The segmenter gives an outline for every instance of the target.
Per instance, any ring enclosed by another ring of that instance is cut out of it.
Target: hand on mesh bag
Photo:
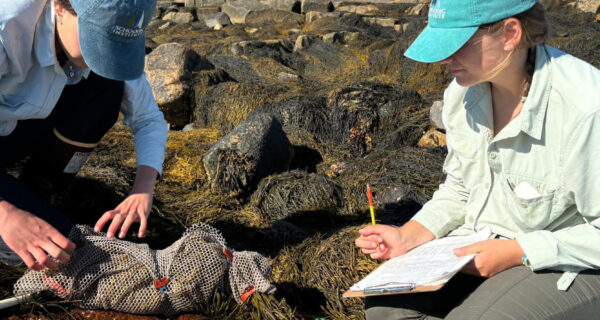
[[[38,271],[45,268],[56,269],[59,265],[49,257],[53,257],[61,263],[67,263],[70,258],[70,254],[75,248],[75,244],[62,235],[58,230],[42,219],[28,212],[15,207],[6,201],[2,201],[0,211],[5,214],[0,214],[0,234],[5,243],[18,255],[30,269]]]

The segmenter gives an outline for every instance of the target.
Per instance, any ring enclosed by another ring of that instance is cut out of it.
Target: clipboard
[[[442,288],[446,284],[444,283],[436,285],[414,286],[403,286],[388,288],[376,289],[372,289],[360,291],[356,291],[348,290],[342,294],[342,298],[352,298],[373,296],[386,295],[404,294],[436,291]]]

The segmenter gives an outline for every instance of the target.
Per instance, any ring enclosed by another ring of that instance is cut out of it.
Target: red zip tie
[[[241,296],[241,300],[244,304],[250,296],[256,292],[256,290],[255,286],[251,286],[247,288]]]
[[[228,260],[232,261],[233,259],[233,255],[228,249],[224,248],[222,253],[228,258]]]
[[[51,277],[46,274],[44,274],[43,279],[43,283],[51,290],[55,293],[61,298],[65,298],[69,295],[69,291],[64,288],[61,284]]]
[[[165,276],[164,276],[160,279],[158,279],[154,280],[153,284],[155,288],[155,289],[159,290],[164,287],[169,283],[169,279]]]

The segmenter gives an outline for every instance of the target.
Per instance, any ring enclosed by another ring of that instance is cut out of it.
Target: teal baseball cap
[[[79,42],[83,58],[92,71],[103,77],[116,80],[131,80],[139,77],[143,73],[145,60],[145,28],[153,16],[156,6],[156,0],[69,0],[78,17],[78,30]]]
[[[420,62],[429,63],[441,61],[449,57],[457,51],[473,36],[480,26],[505,19],[526,11],[533,7],[539,1],[535,0],[431,0],[428,17],[428,24],[403,55],[409,58]]]

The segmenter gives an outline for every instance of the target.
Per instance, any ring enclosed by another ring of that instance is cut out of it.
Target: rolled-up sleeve
[[[125,81],[124,96],[121,107],[124,117],[124,123],[130,127],[134,135],[137,166],[145,165],[153,168],[162,174],[162,167],[166,150],[166,144],[168,129],[166,122],[154,99],[150,85],[143,74],[140,78],[129,81]]]
[[[531,263],[531,268],[535,270],[565,266],[573,266],[587,269],[592,268],[596,269],[600,268],[600,219],[600,162],[597,158],[600,154],[600,144],[596,141],[600,135],[600,116],[598,110],[594,113],[584,116],[566,144],[564,160],[564,185],[573,199],[578,212],[587,222],[555,231],[536,231],[520,235],[517,239]]]
[[[425,204],[422,208],[412,219],[420,223],[430,231],[438,238],[444,236],[464,223],[466,212],[466,203],[469,197],[469,193],[462,180],[462,167],[452,147],[452,141],[448,138],[447,143],[448,152],[443,166],[443,170],[446,175],[445,181],[440,185],[438,190],[433,195],[432,199]],[[446,126],[448,114],[447,110],[443,110],[442,116],[442,120]],[[444,94],[444,99],[446,102],[450,88],[448,88]]]

